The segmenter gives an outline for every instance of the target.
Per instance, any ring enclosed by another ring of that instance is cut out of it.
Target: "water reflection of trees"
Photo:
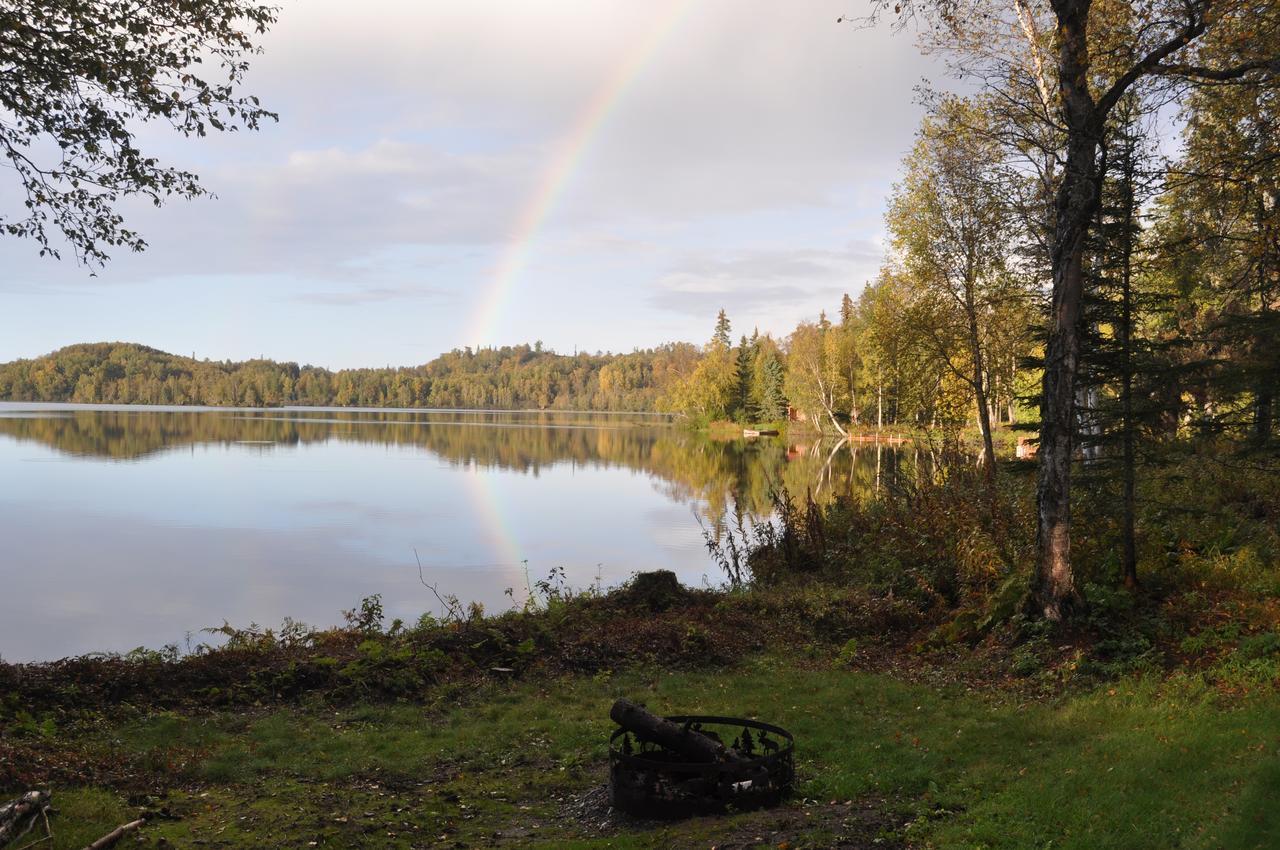
[[[498,468],[536,475],[543,469],[566,463],[633,469],[653,476],[667,495],[682,502],[702,502],[705,515],[713,524],[734,509],[758,516],[770,514],[774,493],[783,487],[800,499],[809,494],[821,504],[841,494],[865,498],[913,474],[920,464],[914,447],[875,443],[849,443],[830,440],[719,440],[651,420],[634,421],[594,414],[501,414],[472,412],[229,411],[225,412],[76,410],[0,417],[0,435],[42,443],[67,454],[119,460],[135,460],[191,446],[249,443],[287,447],[333,441],[422,448],[454,465]]]

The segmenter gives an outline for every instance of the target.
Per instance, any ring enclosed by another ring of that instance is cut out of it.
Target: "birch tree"
[[[895,255],[915,289],[914,296],[927,302],[932,320],[922,330],[947,368],[971,389],[983,447],[982,462],[989,483],[994,480],[995,465],[986,348],[990,327],[1002,302],[1021,299],[1016,277],[1006,261],[1015,223],[996,186],[1004,155],[991,136],[970,129],[983,121],[980,108],[960,100],[945,101],[936,114],[925,119],[913,151],[904,162],[905,173],[890,202],[887,222]]]

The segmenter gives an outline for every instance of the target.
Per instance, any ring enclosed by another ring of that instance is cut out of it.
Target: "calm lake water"
[[[835,492],[869,493],[909,465],[904,453],[882,446],[838,447],[832,442],[787,443],[778,439],[714,441],[678,428],[663,417],[629,415],[292,408],[251,410],[0,403],[0,657],[12,662],[212,640],[198,630],[223,623],[278,626],[284,617],[329,626],[364,596],[381,593],[388,616],[411,620],[440,606],[420,581],[415,548],[427,583],[494,611],[524,602],[529,584],[562,567],[570,586],[616,585],[638,570],[672,569],[686,582],[720,584],[725,579],[707,554],[703,536],[733,507],[756,516],[768,516],[774,486],[828,498]]]

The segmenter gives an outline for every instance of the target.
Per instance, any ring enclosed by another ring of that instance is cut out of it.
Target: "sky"
[[[129,201],[121,210],[151,246],[143,254],[117,254],[102,271],[38,257],[34,243],[0,237],[0,361],[36,356],[77,341],[128,341],[213,360],[262,356],[336,368],[419,364],[453,348],[539,341],[558,351],[627,351],[675,340],[705,342],[722,307],[738,332],[783,334],[873,279],[883,256],[883,206],[921,115],[914,88],[943,77],[940,66],[919,54],[909,33],[837,23],[850,0],[780,3],[775,0],[503,0],[283,0],[279,22],[263,40],[245,87],[281,118],[260,130],[186,141],[149,125],[140,132],[144,147],[167,163],[196,171],[215,197],[151,207]]]

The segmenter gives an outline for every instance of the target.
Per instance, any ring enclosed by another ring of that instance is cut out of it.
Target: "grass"
[[[467,696],[464,704],[389,704],[339,708],[315,706],[192,715],[165,713],[76,733],[76,745],[136,766],[135,781],[105,781],[98,787],[54,788],[56,847],[81,847],[144,808],[162,814],[144,829],[144,846],[239,848],[271,846],[648,848],[725,846],[991,848],[1267,848],[1280,846],[1280,761],[1280,703],[1261,695],[1224,703],[1215,691],[1187,682],[1127,679],[1050,702],[1026,701],[1007,691],[975,693],[956,686],[930,686],[848,669],[836,662],[773,654],[754,657],[727,671],[670,673],[655,670],[488,685]],[[611,824],[601,812],[576,811],[574,800],[604,781],[608,705],[620,694],[640,699],[656,710],[754,715],[788,727],[798,737],[799,798],[782,810],[660,826]]]

